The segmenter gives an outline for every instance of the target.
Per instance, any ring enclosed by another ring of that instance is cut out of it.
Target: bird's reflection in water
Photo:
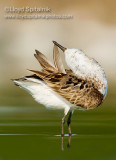
[[[64,148],[64,137],[67,136],[68,136],[68,138],[67,149],[70,149],[71,141],[71,136],[73,135],[63,135],[65,136],[61,136],[61,148],[63,152]]]
[[[70,149],[71,141],[71,135],[69,135],[68,138],[67,149]],[[61,146],[63,152],[64,149],[64,136],[62,136],[61,139]]]
[[[67,148],[68,149],[70,149],[71,143],[71,137],[77,135],[75,134],[70,134],[72,135],[68,134],[64,134],[66,135],[54,135],[57,136],[61,137],[61,148],[63,152],[64,148],[64,138],[67,137],[68,137]]]

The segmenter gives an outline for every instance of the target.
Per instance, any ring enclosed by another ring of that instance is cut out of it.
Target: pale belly
[[[35,82],[31,82],[29,78],[29,82],[27,79],[27,81],[23,81],[19,80],[20,81],[14,81],[14,83],[18,85],[22,88],[29,92],[38,103],[45,105],[46,108],[55,109],[66,109],[64,108],[70,109],[70,104],[62,98],[53,92],[46,84],[41,81],[38,81],[37,79],[37,84],[35,80]]]

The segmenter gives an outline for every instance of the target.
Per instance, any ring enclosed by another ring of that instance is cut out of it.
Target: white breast
[[[87,56],[81,51],[77,49],[67,49],[65,52],[65,59],[67,64],[74,73],[79,76],[84,78],[91,79],[95,79],[98,83],[99,81],[101,88],[100,86],[99,90],[104,96],[106,96],[107,92],[107,81],[105,73],[103,68],[99,65],[97,61],[91,58],[90,58]]]

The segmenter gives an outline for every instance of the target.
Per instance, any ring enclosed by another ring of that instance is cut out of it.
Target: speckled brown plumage
[[[31,71],[41,78],[59,95],[65,99],[73,105],[82,107],[84,109],[91,109],[95,108],[101,104],[104,98],[104,97],[98,90],[96,86],[100,86],[97,84],[96,85],[97,81],[95,84],[90,80],[83,79],[80,77],[76,75],[70,70],[65,70],[65,73],[64,73],[60,73],[58,69],[56,69],[53,65],[49,64],[48,60],[46,58],[43,54],[36,50],[36,52],[35,56],[42,66],[44,70],[42,71],[37,71],[29,70]],[[64,70],[62,71],[64,72]]]
[[[49,86],[50,87],[57,93],[62,97],[72,104],[78,106],[79,106],[85,109],[92,109],[98,106],[102,103],[104,97],[103,96],[94,86],[94,84],[88,81],[86,81],[77,77],[71,70],[66,70],[66,74],[60,73],[53,73],[47,74],[42,75],[42,72],[40,72],[32,71],[34,72],[46,82]]]

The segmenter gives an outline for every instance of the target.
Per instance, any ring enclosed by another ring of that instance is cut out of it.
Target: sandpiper
[[[54,65],[46,58],[44,54],[43,54],[37,50],[35,50],[36,54],[34,54],[35,57],[38,61],[42,67],[42,71],[28,70],[34,73],[33,74],[28,76],[24,76],[23,78],[15,79],[13,80],[16,85],[26,90],[33,96],[35,100],[41,104],[45,105],[48,108],[58,109],[62,109],[64,110],[64,114],[62,120],[62,127],[61,134],[63,137],[64,133],[64,128],[65,118],[69,111],[70,112],[67,121],[69,135],[71,135],[71,128],[70,126],[72,113],[76,110],[86,110],[93,109],[99,106],[104,100],[106,96],[107,92],[107,79],[104,70],[101,66],[95,59],[88,57],[85,53],[78,49],[69,49],[62,46],[55,41],[53,41],[54,45],[53,51],[53,55]],[[62,62],[58,48],[59,48],[63,51],[65,55],[65,59],[67,64],[70,69],[65,69]]]

